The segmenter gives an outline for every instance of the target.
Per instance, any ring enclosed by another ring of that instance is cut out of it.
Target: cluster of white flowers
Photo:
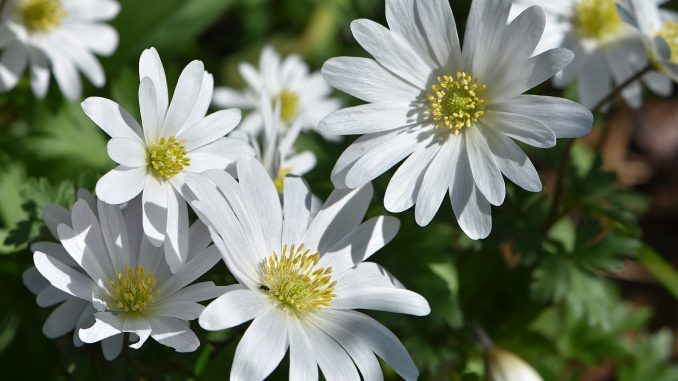
[[[375,263],[364,262],[396,236],[400,221],[385,215],[363,221],[373,195],[370,182],[404,160],[391,179],[382,202],[388,211],[398,213],[413,207],[417,224],[429,225],[448,193],[456,220],[470,239],[483,239],[491,233],[491,207],[503,204],[506,194],[504,176],[528,192],[542,191],[539,173],[515,140],[540,149],[554,147],[558,138],[576,138],[590,133],[594,116],[586,107],[567,99],[523,94],[554,76],[558,86],[579,78],[580,101],[589,107],[606,97],[613,85],[631,79],[650,62],[672,79],[678,72],[678,23],[657,8],[659,1],[567,0],[549,1],[511,0],[473,0],[462,45],[448,0],[386,0],[387,28],[367,19],[352,22],[354,38],[373,58],[342,57],[330,59],[319,73],[313,73],[298,55],[282,59],[270,46],[263,50],[259,69],[244,63],[239,68],[248,89],[214,88],[214,80],[200,61],[192,61],[181,73],[171,99],[162,62],[155,48],[144,51],[139,61],[139,102],[141,124],[113,100],[89,97],[81,104],[84,111],[109,137],[108,156],[119,165],[97,181],[96,198],[83,191],[70,211],[53,205],[44,210],[45,223],[59,243],[34,243],[34,265],[23,277],[41,307],[59,305],[44,324],[45,335],[55,337],[74,331],[75,346],[100,341],[107,360],[119,355],[126,332],[133,348],[139,348],[149,337],[180,352],[196,350],[200,342],[188,323],[196,319],[205,330],[222,330],[253,320],[236,349],[231,380],[263,380],[277,367],[289,348],[291,380],[318,380],[318,367],[327,380],[379,380],[384,378],[376,354],[406,380],[415,380],[419,373],[407,351],[391,331],[356,309],[368,309],[422,316],[431,312],[428,303]],[[102,22],[115,17],[120,7],[112,0],[10,0],[2,11],[0,89],[12,89],[29,62],[35,96],[45,96],[51,70],[66,97],[77,100],[82,90],[76,68],[98,86],[104,85],[104,74],[93,53],[104,55],[114,52],[118,35]],[[336,189],[323,204],[301,177],[317,164],[313,152],[295,152],[294,143],[302,131],[316,130],[331,141],[343,135],[362,135],[339,157],[331,176]],[[238,284],[222,287],[209,282],[193,283],[222,259]],[[658,93],[667,93],[671,80],[657,72],[646,71],[641,79]],[[330,96],[330,85],[368,103],[339,110],[341,103]],[[491,377],[506,380],[505,364],[518,361],[499,353]],[[623,94],[632,104],[639,103],[640,84],[631,84]],[[539,379],[532,369],[519,362],[525,379]],[[211,104],[231,108],[206,115]],[[199,219],[189,225],[189,204]],[[250,110],[241,124],[241,109]],[[217,298],[206,307],[198,303]]]

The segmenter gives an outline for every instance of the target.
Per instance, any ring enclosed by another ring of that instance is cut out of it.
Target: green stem
[[[648,246],[644,246],[640,251],[638,257],[638,262],[665,288],[678,300],[678,272],[656,252]]]

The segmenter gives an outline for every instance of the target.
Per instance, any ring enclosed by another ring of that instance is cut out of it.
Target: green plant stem
[[[563,151],[556,175],[556,182],[554,195],[551,207],[544,228],[546,233],[561,216],[559,212],[563,197],[564,187],[564,175],[571,156],[571,151],[577,139],[570,139],[566,144]],[[652,66],[648,65],[631,77],[619,85],[590,110],[594,116],[601,111],[609,103],[614,101],[627,87],[643,77],[646,74],[652,70]]]
[[[638,262],[665,288],[678,300],[678,272],[656,252],[648,246],[643,246],[640,251],[638,257]]]

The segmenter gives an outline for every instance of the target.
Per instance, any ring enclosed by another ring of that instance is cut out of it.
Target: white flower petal
[[[318,368],[315,359],[312,355],[315,351],[314,347],[310,342],[299,321],[295,319],[290,319],[288,328],[290,355],[290,362],[289,379],[303,381],[318,381]]]
[[[481,125],[475,128],[487,128],[523,142],[532,146],[539,148],[550,148],[556,145],[556,137],[554,131],[538,120],[524,115],[492,110],[487,112],[481,122]]]
[[[129,168],[144,167],[147,165],[147,156],[146,147],[141,144],[138,140],[132,140],[125,138],[114,138],[108,141],[107,148],[109,157],[117,163]]]
[[[125,267],[132,263],[132,259],[130,251],[128,231],[125,227],[125,221],[121,209],[117,206],[112,205],[99,201],[98,204],[98,214],[103,238],[113,266],[114,273],[121,273],[125,271]]]
[[[105,339],[101,340],[102,351],[105,359],[111,361],[118,357],[122,351],[124,334],[118,334]]]
[[[198,256],[194,256],[174,273],[172,277],[163,284],[158,287],[157,290],[159,295],[172,295],[196,280],[216,265],[220,258],[220,254],[216,247],[210,247]]]
[[[129,201],[137,196],[144,189],[144,185],[146,181],[146,167],[130,168],[123,166],[118,166],[99,179],[96,186],[96,193],[98,198],[110,204],[121,204]]]
[[[86,305],[86,302],[76,298],[71,298],[53,310],[43,325],[42,330],[47,337],[51,339],[59,337],[66,334],[74,329],[82,311]]]
[[[435,156],[438,152],[440,148],[440,144],[427,144],[422,147],[418,147],[403,163],[397,170],[389,182],[385,194],[384,201],[384,205],[387,210],[394,213],[400,213],[412,207],[415,203],[418,197],[426,170]]]
[[[215,105],[219,107],[226,108],[230,108],[249,109],[255,106],[251,100],[243,93],[234,89],[223,87],[217,87],[214,91],[213,99],[212,100]]]
[[[542,184],[539,175],[531,161],[523,151],[509,138],[488,130],[481,131],[486,138],[490,149],[492,152],[494,161],[500,171],[509,179],[524,189],[533,192],[538,192],[542,190]]]
[[[143,135],[141,128],[131,115],[118,104],[108,99],[95,97],[89,97],[81,105],[85,114],[107,134],[113,138],[127,138],[127,139],[143,141],[142,137]]]
[[[156,246],[161,246],[165,238],[165,233],[167,229],[167,225],[168,191],[174,191],[169,184],[165,184],[156,179],[152,176],[147,176],[142,196],[143,210],[143,226],[145,234],[151,243]]]
[[[470,13],[467,20],[463,48],[464,67],[474,73],[487,73],[489,68],[497,63],[492,61],[494,51],[499,48],[497,45],[501,39],[501,35],[505,30],[507,23],[511,2],[502,0],[474,0],[471,5]]]
[[[440,149],[430,163],[421,181],[419,192],[416,199],[415,216],[416,222],[421,226],[427,226],[435,216],[446,195],[452,175],[452,168],[455,164],[462,149],[462,136],[450,136]]]
[[[42,291],[50,286],[49,281],[44,277],[43,277],[35,266],[31,266],[22,273],[22,281],[25,286],[29,289],[29,291],[35,295],[39,294]],[[40,250],[33,250],[34,252]]]
[[[447,59],[443,62],[438,62],[435,56],[429,48],[428,38],[423,30],[423,24],[431,22],[426,19],[421,19],[415,6],[416,1],[412,0],[390,0],[386,2],[386,19],[391,33],[395,34],[404,39],[421,60],[426,63],[427,67],[434,68],[442,66],[446,63]],[[451,28],[455,25],[448,25],[447,28]]]
[[[65,301],[69,299],[72,299],[70,294],[64,292],[54,287],[48,286],[38,293],[36,299],[36,304],[41,307],[50,307],[54,305]]]
[[[191,61],[182,72],[180,76],[163,124],[160,132],[161,136],[169,137],[177,134],[184,127],[196,104],[197,100],[202,88],[203,77],[205,72],[203,63],[199,61]]]
[[[390,31],[386,28],[370,20],[362,19],[351,22],[351,29],[355,38],[361,46],[378,61],[382,65],[417,88],[422,89],[426,87],[429,76],[432,70],[431,66],[427,64],[403,37]]]
[[[460,43],[455,20],[451,9],[450,4],[447,0],[433,0],[431,1],[416,1],[415,6],[422,24],[421,27],[427,39],[427,44],[430,44],[432,52],[442,67],[462,67],[463,60]]]
[[[212,75],[206,72],[204,72],[200,90],[193,108],[184,125],[184,128],[178,133],[181,134],[187,128],[193,126],[205,118],[211,102],[214,86],[214,79]]]
[[[166,317],[180,319],[186,321],[197,319],[205,308],[202,305],[192,301],[180,300],[175,300],[171,299],[164,301],[155,303],[151,312],[153,317]]]
[[[390,169],[398,163],[414,152],[417,147],[423,144],[422,140],[428,139],[425,132],[420,130],[417,134],[412,130],[403,130],[401,133],[394,135],[389,144],[384,146],[379,149],[373,149],[367,153],[355,162],[346,175],[345,182],[346,186],[350,188],[356,188],[362,186],[378,177]]]
[[[590,111],[581,105],[575,102],[566,99],[553,97],[529,95],[522,95],[505,102],[494,104],[491,106],[493,110],[516,114],[523,115],[541,122],[554,132],[557,138],[577,138],[588,134],[591,130],[593,121],[593,117]]]
[[[93,326],[85,329],[81,328],[78,332],[78,335],[81,340],[86,343],[94,343],[118,334],[122,332],[124,323],[121,320],[111,313],[100,313],[95,313],[95,322]]]
[[[416,124],[417,120],[411,115],[413,108],[410,101],[399,101],[395,102],[383,102],[363,105],[342,109],[329,115],[320,122],[318,128],[321,133],[337,135],[367,134],[388,131]]]
[[[289,244],[298,242],[302,242],[303,237],[310,220],[311,198],[311,193],[308,184],[304,179],[295,177],[288,177],[284,179],[283,214],[282,241]]]
[[[392,288],[385,288],[369,287],[371,288],[351,289],[342,288],[341,294],[337,290],[337,297],[332,301],[331,308],[344,310],[357,309],[366,309],[422,316],[430,314],[430,307],[424,298],[420,295],[414,292],[407,290]]]
[[[314,324],[305,324],[303,328],[314,350],[311,355],[315,358],[325,379],[329,381],[360,380],[360,377],[352,360],[343,348],[332,338],[320,329]]]
[[[272,306],[271,302],[264,295],[259,292],[250,290],[240,285],[230,286],[228,291],[210,303],[201,314],[199,318],[199,323],[202,328],[211,331],[221,330],[237,326],[253,319],[269,310]]]
[[[20,77],[24,71],[28,62],[28,57],[26,49],[17,42],[4,48],[4,52],[0,58],[0,89],[6,91],[14,88],[18,82]]]
[[[199,339],[189,327],[187,322],[177,319],[172,318],[156,317],[151,320],[152,331],[151,336],[153,339],[166,346],[168,346],[182,353],[195,351],[200,345]]]
[[[34,49],[29,51],[31,86],[33,92],[38,99],[42,99],[46,96],[48,89],[51,75],[48,58],[46,56],[43,52],[37,49]]]
[[[607,68],[604,56],[597,52],[590,55],[583,68],[579,73],[578,86],[578,99],[586,108],[591,109],[607,95],[612,89],[612,79]]]
[[[239,123],[241,119],[241,111],[237,109],[229,109],[216,112],[206,117],[193,126],[186,129],[179,134],[177,138],[186,140],[185,147],[188,152],[216,141],[232,131]]]
[[[288,344],[286,321],[286,316],[276,309],[272,309],[257,317],[246,331],[236,349],[230,379],[234,381],[239,380],[248,380],[255,381],[264,380],[277,366],[285,355]]]
[[[458,222],[464,233],[472,239],[479,239],[486,238],[490,233],[492,224],[491,217],[491,208],[489,203],[475,185],[472,174],[467,154],[461,154],[457,164],[454,168],[454,173],[450,187],[450,197],[454,213]]]
[[[154,86],[157,111],[156,115],[159,115],[159,122],[162,123],[167,112],[169,102],[168,99],[169,98],[166,77],[163,65],[158,53],[155,48],[145,49],[141,55],[139,65],[139,74],[140,82],[143,82],[143,78],[147,77],[150,78]]]
[[[186,201],[172,188],[167,188],[167,215],[166,238],[164,242],[164,247],[165,257],[172,273],[176,273],[182,265],[186,263],[188,259],[189,233],[189,228],[188,211]]]
[[[323,66],[322,73],[326,81],[335,88],[367,102],[385,102],[410,101],[415,98],[421,93],[419,89],[393,74],[373,59],[353,57],[337,57],[329,59]]]
[[[107,24],[93,23],[70,23],[66,32],[70,34],[86,47],[85,48],[100,56],[111,56],[118,47],[119,38],[116,29]]]
[[[254,152],[253,148],[243,140],[233,138],[225,137],[188,153],[187,157],[190,158],[190,165],[184,168],[185,171],[196,173],[201,173],[213,169],[223,170],[240,158],[246,156],[253,156]]]
[[[139,104],[144,137],[146,145],[149,146],[156,144],[159,140],[159,132],[164,119],[164,114],[159,114],[160,110],[159,109],[155,86],[152,80],[148,77],[145,77],[141,80],[138,92]]]
[[[497,206],[503,203],[506,194],[505,185],[502,174],[495,164],[492,153],[484,136],[477,127],[465,132],[466,148],[472,173],[476,186],[490,203]]]
[[[360,224],[364,217],[373,194],[373,187],[369,183],[361,188],[353,190],[334,190],[322,207],[311,222],[307,230],[303,241],[309,249],[316,249],[321,252],[326,252],[338,243],[358,225]]]

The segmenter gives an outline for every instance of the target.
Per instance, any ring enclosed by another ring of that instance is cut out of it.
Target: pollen
[[[20,0],[17,10],[20,19],[29,32],[40,33],[48,32],[59,26],[66,13],[59,0]]]
[[[124,272],[118,272],[117,279],[109,281],[112,291],[112,296],[115,301],[115,306],[120,310],[126,313],[141,313],[145,311],[153,299],[156,280],[152,273],[148,272],[142,267],[137,267],[135,270],[127,266]]]
[[[291,168],[285,167],[280,167],[277,176],[274,180],[274,184],[276,189],[279,193],[282,193],[284,189],[284,180],[287,175],[291,174],[292,170]]]
[[[439,76],[436,84],[432,85],[431,91],[428,95],[429,109],[433,119],[437,123],[439,127],[451,130],[456,136],[465,128],[469,128],[475,123],[484,115],[485,103],[483,96],[486,89],[486,85],[480,85],[476,79],[466,72],[457,72],[455,76],[447,75]]]
[[[578,30],[583,37],[593,39],[601,39],[617,33],[622,26],[623,22],[617,11],[616,4],[617,0],[581,0],[576,7],[576,19]]]
[[[658,36],[662,37],[666,42],[670,48],[671,51],[670,62],[674,64],[678,64],[678,22],[674,21],[665,21],[662,25],[658,33]]]
[[[148,147],[148,166],[151,173],[159,180],[165,181],[175,176],[190,164],[190,158],[186,158],[186,150],[183,142],[178,140],[173,136],[169,138],[163,138],[157,143]]]
[[[281,112],[280,116],[283,121],[287,123],[291,123],[297,117],[299,110],[299,96],[294,92],[286,89],[281,91],[275,99],[275,100],[280,102]]]
[[[274,252],[264,263],[261,270],[261,285],[259,289],[266,294],[283,310],[302,315],[327,307],[336,296],[333,292],[337,282],[332,280],[332,267],[323,268],[318,266],[320,256],[319,252],[312,253],[301,244],[297,247],[284,245],[281,256]]]

